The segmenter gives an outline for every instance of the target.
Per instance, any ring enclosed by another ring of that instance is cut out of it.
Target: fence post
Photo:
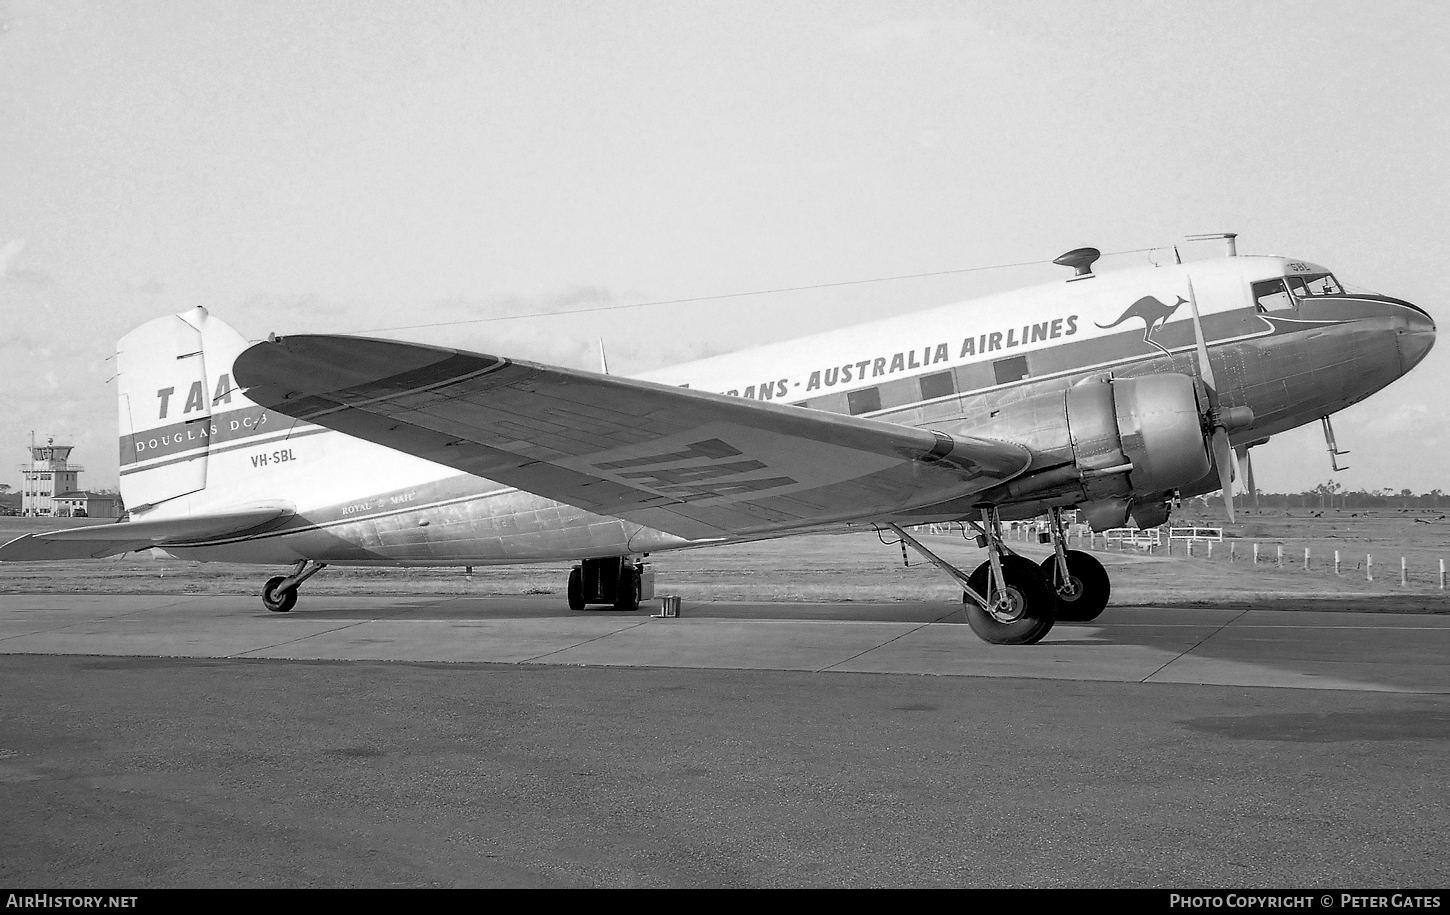
[[[1406,558],[1402,556],[1400,566],[1401,576],[1401,587],[1407,587],[1407,577]]]
[[[1444,591],[1446,578],[1445,569],[1445,561],[1443,558],[1439,560],[1439,589]]]
[[[1253,547],[1253,552],[1252,565],[1258,565],[1259,549],[1259,544],[1254,542]]]
[[[1372,555],[1367,554],[1366,561],[1366,580],[1373,582],[1372,559]]]
[[[1305,546],[1304,553],[1304,565],[1303,567],[1306,572],[1310,571],[1310,548]]]

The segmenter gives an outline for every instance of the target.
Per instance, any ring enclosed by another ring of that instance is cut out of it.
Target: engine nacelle
[[[1160,374],[1124,379],[1091,379],[1061,391],[1031,397],[996,409],[989,418],[961,429],[963,435],[1008,440],[1029,446],[1039,458],[1033,464],[1039,469],[1005,485],[1004,497],[1013,501],[1048,497],[1053,492],[1070,496],[1084,511],[1095,530],[1123,525],[1132,511],[1147,516],[1173,491],[1210,473],[1211,460],[1202,430],[1199,403],[1193,380],[1181,374]]]
[[[1120,495],[1160,495],[1199,479],[1210,471],[1211,461],[1202,430],[1198,400],[1192,379],[1180,374],[1161,374],[1129,379],[1089,382],[1067,389],[1065,398],[1075,462],[1089,480],[1101,476],[1107,486],[1092,488]],[[1125,463],[1132,465],[1124,480],[1103,470],[1112,470]]]

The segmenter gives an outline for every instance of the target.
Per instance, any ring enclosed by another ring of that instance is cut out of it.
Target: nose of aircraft
[[[1436,331],[1434,322],[1427,312],[1413,306],[1406,309],[1406,314],[1403,319],[1404,327],[1398,331],[1397,344],[1400,356],[1402,373],[1407,372],[1421,361],[1434,345]]]

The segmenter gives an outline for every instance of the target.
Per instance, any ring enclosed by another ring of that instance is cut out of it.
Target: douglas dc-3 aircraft
[[[1280,432],[1327,417],[1388,385],[1421,361],[1434,343],[1434,322],[1422,308],[1394,298],[1346,292],[1327,268],[1288,257],[1238,256],[1093,274],[1097,251],[1087,247],[1057,259],[1076,271],[1070,279],[667,368],[631,379],[451,349],[351,336],[298,335],[251,344],[202,308],[150,321],[118,342],[121,491],[131,513],[126,522],[28,535],[0,547],[0,560],[83,559],[157,547],[178,558],[293,566],[264,584],[263,601],[274,612],[292,609],[301,583],[325,566],[461,566],[572,561],[567,600],[575,611],[597,603],[631,611],[654,593],[643,559],[651,552],[869,524],[892,529],[962,585],[969,624],[987,642],[1024,645],[1042,639],[1056,619],[1091,620],[1107,604],[1111,582],[1097,559],[1067,547],[1061,511],[1076,506],[1095,530],[1166,522],[1173,498],[1223,489],[1230,508],[1234,456]],[[902,528],[951,520],[973,527],[988,559],[969,575],[932,553]],[[1003,543],[1000,522],[1048,513],[1054,554],[1038,566]]]

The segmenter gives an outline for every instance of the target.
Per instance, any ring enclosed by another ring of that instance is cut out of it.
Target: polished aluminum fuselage
[[[1194,338],[1186,307],[1170,306],[1190,268],[1180,268],[1058,285],[912,315],[653,373],[646,378],[736,394],[962,434],[1016,401],[1067,387],[1095,375],[1196,374]],[[167,550],[180,558],[273,564],[308,559],[336,564],[440,566],[531,563],[650,552],[707,545],[581,509],[357,441],[335,431],[294,425],[211,455],[212,478],[247,479],[247,497],[267,495],[267,467],[257,465],[258,454],[290,452],[288,473],[310,486],[295,515],[271,529]],[[1434,342],[1434,323],[1422,309],[1398,300],[1372,295],[1336,295],[1302,299],[1294,308],[1268,313],[1256,307],[1248,284],[1299,263],[1277,258],[1244,258],[1219,266],[1193,265],[1205,334],[1223,405],[1250,407],[1253,424],[1234,432],[1236,442],[1253,443],[1344,409],[1390,384],[1421,360]],[[920,521],[964,516],[964,506],[943,506],[904,518],[862,519]],[[1186,495],[1218,489],[1216,473],[1180,490]],[[1146,299],[1173,318],[1129,315]],[[1035,514],[1043,503],[1023,500],[1017,514]],[[1003,517],[1013,517],[1013,505],[1003,503]]]

